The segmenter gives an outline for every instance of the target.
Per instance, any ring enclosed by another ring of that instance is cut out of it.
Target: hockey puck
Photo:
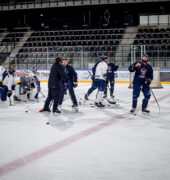
[[[45,124],[49,125],[51,123],[48,122]]]
[[[25,111],[25,113],[28,113],[28,111]]]

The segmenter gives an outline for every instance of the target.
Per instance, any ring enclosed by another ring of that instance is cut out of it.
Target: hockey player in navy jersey
[[[150,86],[151,82],[153,79],[153,71],[152,66],[147,63],[148,59],[148,57],[147,55],[143,55],[142,60],[142,62],[136,62],[132,64],[129,68],[130,73],[131,72],[135,72],[133,83],[133,97],[132,108],[130,112],[133,113],[134,113],[137,106],[137,101],[140,94],[141,89],[142,90],[144,97],[142,104],[142,112],[148,113],[151,111],[147,110],[147,108],[148,102],[150,98],[151,95],[150,90]]]
[[[119,66],[114,64],[115,63],[109,63],[108,66],[107,75],[106,84],[108,85],[109,81],[110,83],[110,97],[113,98],[114,98],[114,94],[113,96],[114,91],[115,77],[114,72],[117,71],[118,67],[119,69]],[[108,97],[107,96],[107,85],[104,92],[104,98]]]
[[[78,110],[78,105],[76,97],[74,91],[74,87],[75,89],[78,85],[77,80],[77,74],[74,69],[73,67],[68,64],[68,61],[65,57],[62,61],[63,68],[66,75],[67,82],[66,83],[62,83],[61,88],[60,98],[59,101],[59,105],[62,105],[63,100],[64,96],[64,95],[68,88],[69,94],[70,96],[73,104],[72,106],[77,112]]]

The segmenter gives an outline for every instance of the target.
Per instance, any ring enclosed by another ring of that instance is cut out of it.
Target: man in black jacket
[[[55,60],[55,62],[52,67],[50,72],[48,84],[48,96],[45,103],[44,107],[44,111],[50,111],[49,106],[49,105],[52,100],[54,101],[53,106],[53,113],[60,113],[62,112],[58,110],[58,103],[60,96],[60,87],[62,82],[66,82],[66,77],[65,73],[61,64],[61,60],[58,56]]]

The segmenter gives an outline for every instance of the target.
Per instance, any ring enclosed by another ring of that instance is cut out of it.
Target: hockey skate
[[[103,98],[105,98],[103,99],[107,98],[107,94],[104,94]]]
[[[149,114],[151,112],[145,108],[142,108],[142,112],[145,114]]]
[[[88,97],[89,96],[86,92],[84,99],[85,97],[85,100],[89,100]]]
[[[133,108],[129,111],[133,114],[135,112],[136,108]]]
[[[95,103],[96,106],[100,108],[104,108],[106,106],[104,105],[100,102],[99,103]]]
[[[76,112],[78,112],[78,106],[76,105],[72,105],[72,109]]]
[[[14,101],[21,101],[21,99],[14,95],[13,97]]]
[[[112,94],[110,94],[110,96],[113,100],[114,99],[114,95]]]

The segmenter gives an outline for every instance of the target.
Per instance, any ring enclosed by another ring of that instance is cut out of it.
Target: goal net
[[[150,87],[154,89],[159,88],[157,89],[162,88],[163,88],[162,83],[161,85],[160,72],[160,68],[158,67],[153,67],[153,79],[151,84]],[[132,84],[135,72],[130,72],[130,81],[129,88],[133,88],[133,84]]]

